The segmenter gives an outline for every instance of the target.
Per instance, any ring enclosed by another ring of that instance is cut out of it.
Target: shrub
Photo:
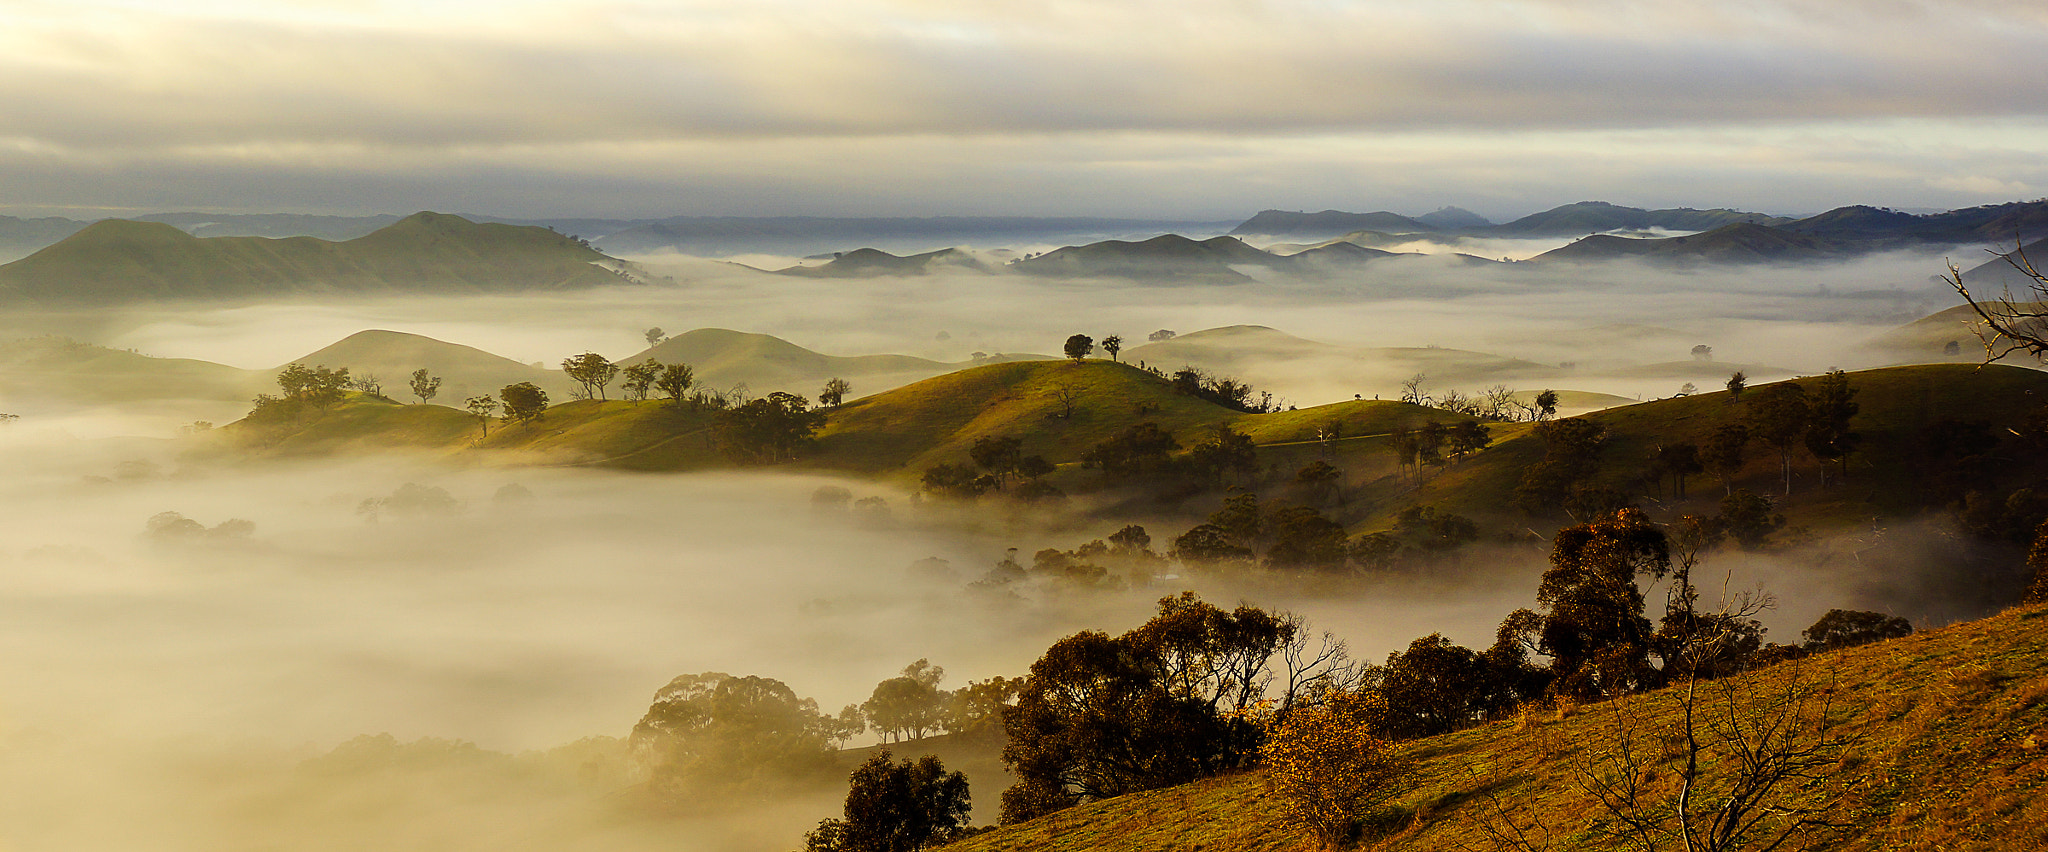
[[[1396,791],[1408,767],[1391,743],[1372,734],[1371,718],[1384,713],[1384,699],[1376,693],[1340,691],[1327,694],[1320,703],[1296,708],[1270,725],[1267,739],[1261,750],[1270,788],[1279,798],[1286,821],[1308,832],[1327,847],[1337,847],[1357,839]]]

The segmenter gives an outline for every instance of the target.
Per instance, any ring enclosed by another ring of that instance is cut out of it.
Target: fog
[[[723,819],[654,817],[620,803],[635,781],[613,740],[630,732],[656,689],[678,674],[714,671],[775,677],[828,710],[865,699],[874,684],[921,657],[945,667],[948,685],[1021,673],[1052,640],[1081,629],[1124,630],[1144,621],[1159,596],[1194,587],[1211,600],[1297,610],[1374,662],[1431,631],[1483,647],[1506,612],[1532,603],[1542,552],[1490,549],[1423,576],[1336,589],[1188,576],[1117,592],[993,603],[961,587],[1011,549],[1072,548],[1121,525],[960,524],[918,509],[892,486],[836,483],[890,501],[899,524],[878,530],[812,511],[809,494],[830,479],[765,473],[660,476],[393,457],[246,463],[194,455],[178,424],[236,419],[247,405],[231,399],[60,404],[0,388],[0,409],[25,415],[0,430],[0,696],[0,845],[24,849],[420,848],[785,849],[837,804],[830,790]],[[1644,267],[1465,266],[1445,257],[1398,259],[1343,277],[1196,285],[958,273],[923,277],[817,281],[678,256],[642,259],[675,284],[552,295],[363,298],[12,315],[0,320],[6,338],[56,332],[110,347],[267,371],[367,327],[409,331],[544,365],[589,349],[620,359],[645,348],[643,330],[723,327],[766,333],[830,354],[904,353],[957,362],[974,353],[1054,353],[1069,333],[1124,336],[1127,361],[1149,332],[1254,324],[1332,346],[1316,358],[1250,352],[1227,368],[1301,405],[1395,393],[1416,365],[1380,349],[1467,350],[1531,362],[1507,378],[1431,368],[1430,391],[1495,384],[1668,397],[1690,376],[1710,390],[1737,364],[1797,373],[1889,363],[1907,356],[1865,347],[1875,334],[1948,305],[1938,255],[1898,254],[1818,267],[1673,270]],[[1956,547],[1937,530],[1912,527],[1762,558],[1720,557],[1707,569],[1736,589],[1762,584],[1782,601],[1765,622],[1782,643],[1833,606],[1892,609],[1926,624],[1973,615],[1984,603],[1940,580]],[[445,490],[459,506],[446,514],[362,510],[409,483]],[[210,528],[239,518],[254,531],[167,542],[144,531],[164,511]],[[934,555],[960,571],[962,582],[922,583],[907,568]],[[978,779],[979,820],[992,820],[997,780]],[[1694,344],[1713,346],[1713,362],[1691,359]],[[1155,547],[1183,530],[1153,528]]]

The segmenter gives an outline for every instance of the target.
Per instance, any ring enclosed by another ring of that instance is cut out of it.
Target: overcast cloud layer
[[[1279,2],[943,3],[924,0],[625,2],[35,2],[0,2],[0,211],[80,216],[175,208],[365,212],[427,208],[501,214],[1061,214],[1238,216],[1264,207],[1425,210],[1451,202],[1500,218],[1592,197],[1645,206],[1685,204],[1808,213],[1845,203],[1951,207],[2037,196],[2048,180],[2048,79],[2036,57],[2048,34],[2048,11],[2028,2],[1725,3],[1709,8],[1670,2]]]

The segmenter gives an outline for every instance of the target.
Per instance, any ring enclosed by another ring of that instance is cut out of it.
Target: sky
[[[1901,0],[1690,3],[1653,0],[1265,0],[708,0],[665,2],[265,0],[0,0],[0,213],[92,218],[150,211],[402,213],[425,209],[507,216],[826,215],[1073,215],[1229,219],[1268,209],[1424,212],[1456,204],[1500,221],[1576,200],[1811,213],[1847,204],[1942,209],[2048,196],[2048,7],[2033,0]]]

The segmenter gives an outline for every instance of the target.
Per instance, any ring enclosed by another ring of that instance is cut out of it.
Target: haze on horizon
[[[1850,204],[1943,209],[2034,197],[2048,189],[2048,77],[2019,70],[2048,38],[2048,11],[2012,0],[1714,5],[1627,2],[1268,3],[938,4],[922,0],[683,2],[182,3],[29,1],[0,4],[1,213],[89,218],[155,211],[362,213],[429,209],[515,216],[822,215],[1087,215],[1234,218],[1265,208],[1424,211],[1452,203],[1500,220],[1587,198],[1645,207],[1723,206],[1794,215]]]

